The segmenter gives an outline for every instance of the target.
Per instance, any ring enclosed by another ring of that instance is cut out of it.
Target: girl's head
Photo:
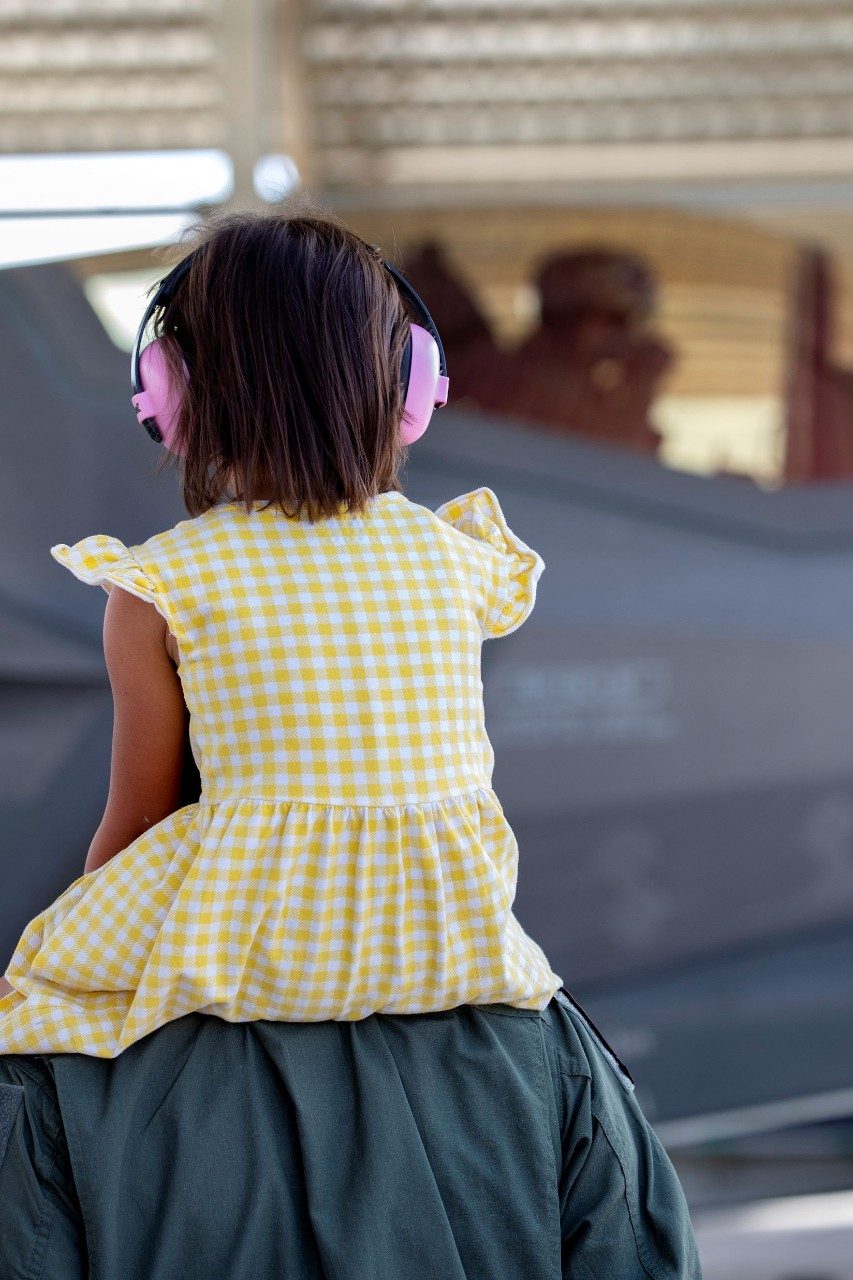
[[[156,324],[156,333],[163,338],[171,376],[182,382],[181,361],[191,373],[177,422],[177,438],[183,450],[182,496],[189,514],[197,516],[223,499],[230,488],[248,511],[257,499],[278,504],[287,515],[317,520],[342,510],[358,511],[377,493],[399,488],[397,473],[406,453],[399,434],[404,402],[400,374],[410,320],[398,290],[377,252],[330,215],[292,206],[274,214],[241,213],[212,219],[189,247],[196,257]]]

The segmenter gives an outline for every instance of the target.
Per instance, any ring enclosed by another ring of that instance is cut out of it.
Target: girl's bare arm
[[[180,807],[180,787],[186,736],[186,710],[180,678],[166,647],[167,624],[153,605],[114,585],[110,590],[104,617],[104,650],[114,701],[114,719],[110,784],[105,813],[90,846],[84,868],[86,873],[101,866],[154,824]]]
[[[110,589],[104,618],[104,651],[114,699],[114,719],[110,784],[106,811],[90,846],[83,871],[88,872],[100,867],[147,829],[179,807],[181,777],[186,739],[186,709],[177,669],[166,647],[167,623],[151,604],[115,586]],[[13,989],[4,977],[0,977],[0,999]]]

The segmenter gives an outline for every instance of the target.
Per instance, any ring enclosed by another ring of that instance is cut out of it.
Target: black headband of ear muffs
[[[195,249],[179,262],[161,281],[146,309],[138,328],[131,355],[131,383],[133,396],[142,392],[139,370],[139,363],[145,332],[155,311],[168,305],[188,271],[199,249]],[[431,334],[438,348],[440,374],[447,377],[446,357],[442,341],[435,324],[425,304],[408,279],[396,268],[379,256],[378,248],[370,246],[377,255],[382,265],[395,281],[402,296],[416,312],[418,322]],[[411,341],[405,347],[402,372],[403,385],[407,387],[411,361]]]

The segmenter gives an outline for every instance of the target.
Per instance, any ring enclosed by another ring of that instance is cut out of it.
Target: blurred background
[[[184,231],[215,208],[270,207],[297,188],[337,212],[409,274],[431,308],[447,347],[452,399],[410,454],[406,493],[429,507],[484,483],[496,490],[510,524],[547,562],[534,614],[518,633],[483,648],[487,725],[496,753],[494,784],[520,843],[518,915],[634,1072],[640,1100],[679,1169],[693,1212],[707,1280],[853,1280],[853,2],[849,0],[126,0],[0,0],[0,689],[0,951],[5,962],[26,922],[78,875],[107,798],[112,706],[102,655],[103,592],[86,589],[49,557],[49,546],[102,531],[134,544],[185,517],[173,473],[153,477],[158,452],[132,415],[127,354],[149,289]]]

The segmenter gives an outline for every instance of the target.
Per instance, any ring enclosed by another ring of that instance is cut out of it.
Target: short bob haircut
[[[399,290],[378,253],[332,215],[309,207],[304,199],[272,214],[239,213],[212,218],[184,248],[197,255],[170,303],[158,313],[154,332],[164,338],[170,376],[180,380],[182,357],[191,373],[175,429],[184,450],[181,480],[184,506],[195,517],[224,500],[238,501],[248,514],[257,502],[278,506],[285,515],[313,522],[345,511],[358,512],[378,493],[399,489],[398,472],[407,452],[400,435],[403,412],[401,367],[411,322]],[[165,450],[160,471],[175,455]]]

